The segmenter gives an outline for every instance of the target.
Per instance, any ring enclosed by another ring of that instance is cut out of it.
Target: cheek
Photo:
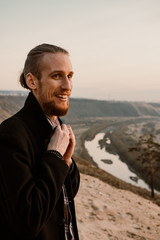
[[[49,98],[52,98],[53,97],[55,93],[57,88],[59,87],[55,85],[57,84],[53,84],[53,82],[46,82],[46,85],[44,89],[43,90],[44,94]]]
[[[47,98],[50,99],[54,97],[54,89],[50,88],[47,88],[46,93]]]
[[[42,101],[46,102],[47,101],[53,96],[53,90],[51,88],[47,87],[45,87],[41,88],[41,90],[39,91],[39,95]]]

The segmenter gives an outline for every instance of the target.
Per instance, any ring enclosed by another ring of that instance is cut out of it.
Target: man
[[[67,113],[69,105],[69,97],[71,93],[73,72],[68,52],[61,48],[53,45],[43,44],[36,47],[30,51],[25,62],[24,69],[20,77],[20,82],[22,86],[30,90],[24,106],[18,113],[3,122],[0,127],[0,232],[4,240],[34,240],[66,240],[71,239],[78,240],[78,235],[73,198],[75,197],[79,187],[79,173],[76,164],[72,158],[75,145],[75,138],[70,126],[63,124],[59,118]]]

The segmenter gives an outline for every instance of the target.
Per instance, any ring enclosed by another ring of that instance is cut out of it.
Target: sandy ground
[[[135,194],[125,190],[120,190],[113,187],[103,182],[96,178],[87,175],[81,174],[81,181],[80,188],[75,200],[80,240],[129,240],[133,239],[140,240],[160,240],[160,207],[159,207],[150,201],[143,198]]]

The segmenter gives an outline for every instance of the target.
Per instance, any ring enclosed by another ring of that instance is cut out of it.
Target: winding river
[[[111,174],[124,181],[143,188],[150,190],[149,186],[147,184],[128,168],[127,164],[121,161],[118,155],[116,155],[109,153],[103,148],[101,149],[99,145],[99,140],[103,139],[103,138],[105,134],[103,133],[98,133],[92,141],[85,141],[85,147],[87,150],[89,154],[97,164],[99,168],[100,168]],[[110,140],[108,138],[108,144]]]

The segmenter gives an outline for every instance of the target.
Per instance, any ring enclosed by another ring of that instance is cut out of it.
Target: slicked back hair
[[[34,48],[28,53],[27,58],[24,65],[24,68],[20,76],[19,82],[23,88],[29,89],[29,88],[26,83],[26,76],[28,73],[32,73],[39,81],[41,78],[42,62],[43,56],[47,53],[63,53],[67,55],[69,55],[68,51],[60,47],[53,45],[44,43],[44,44],[39,45]]]

